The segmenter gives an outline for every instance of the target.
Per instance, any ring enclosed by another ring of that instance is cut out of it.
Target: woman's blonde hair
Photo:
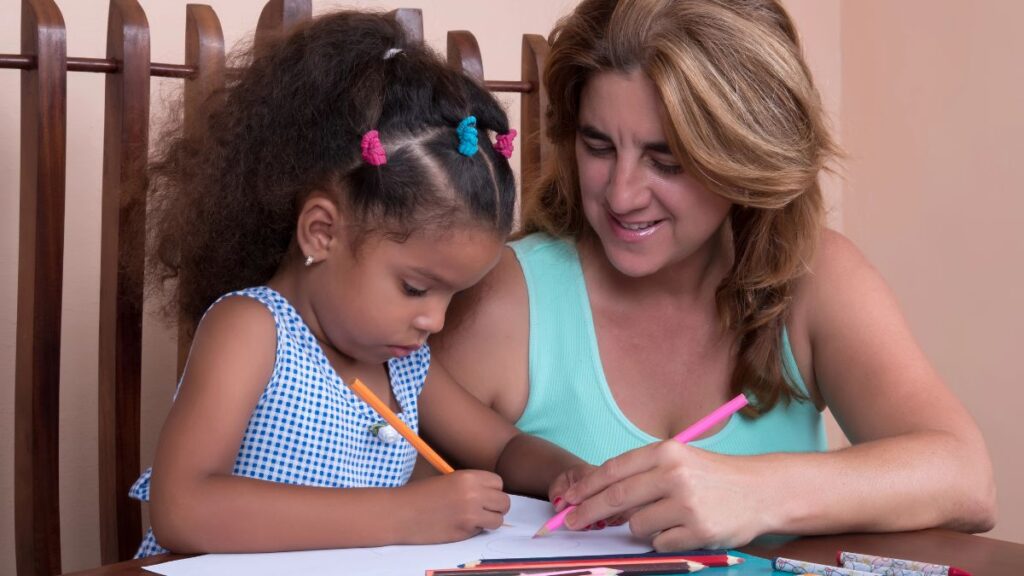
[[[737,361],[730,385],[734,393],[747,392],[755,396],[757,412],[767,411],[780,400],[802,396],[783,369],[781,332],[789,313],[794,282],[806,272],[825,218],[817,175],[838,151],[829,134],[820,99],[803,58],[794,25],[781,5],[775,0],[585,0],[552,31],[552,45],[544,77],[551,99],[548,114],[548,135],[555,151],[537,185],[524,198],[522,235],[540,231],[561,237],[578,238],[590,231],[581,208],[575,150],[580,95],[586,82],[597,73],[642,71],[654,82],[667,111],[669,145],[684,167],[708,189],[734,202],[729,218],[734,252],[733,266],[716,290],[716,303],[723,329],[737,334]]]

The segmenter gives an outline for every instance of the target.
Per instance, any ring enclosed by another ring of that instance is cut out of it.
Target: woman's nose
[[[626,214],[644,207],[649,201],[649,192],[646,186],[641,167],[638,161],[620,157],[615,164],[609,180],[606,198],[610,210],[617,214]]]

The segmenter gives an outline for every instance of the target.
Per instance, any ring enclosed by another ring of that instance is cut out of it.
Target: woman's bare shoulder
[[[449,309],[445,329],[431,338],[432,352],[458,382],[482,401],[511,419],[521,398],[524,407],[528,388],[529,301],[524,275],[515,254],[511,248],[506,248],[498,264],[481,282],[456,296]]]

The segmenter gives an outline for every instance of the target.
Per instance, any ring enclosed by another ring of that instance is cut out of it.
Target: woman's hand
[[[428,478],[408,484],[401,489],[406,498],[403,507],[411,513],[411,521],[406,524],[411,531],[402,539],[402,543],[415,544],[433,544],[463,540],[486,530],[496,529],[502,525],[504,516],[510,508],[510,497],[502,491],[502,480],[497,474],[479,470],[458,470],[450,474]]]
[[[555,508],[556,512],[559,512],[567,506],[565,498],[565,493],[587,475],[597,468],[592,465],[584,463],[567,469],[557,476],[552,482],[549,488],[548,493],[549,500]]]
[[[578,507],[566,517],[566,527],[577,530],[616,516],[628,519],[631,531],[637,537],[651,540],[657,551],[687,550],[702,548],[729,548],[743,545],[770,529],[763,516],[768,495],[758,481],[759,475],[748,464],[753,464],[752,459],[715,454],[670,441],[664,441],[631,451],[610,460],[581,478],[575,479],[564,493],[565,501]]]

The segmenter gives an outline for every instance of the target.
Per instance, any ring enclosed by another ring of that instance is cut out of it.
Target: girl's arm
[[[827,231],[809,274],[796,294],[790,326],[797,360],[813,393],[827,403],[854,446],[826,453],[729,457],[667,442],[638,449],[611,460],[565,493],[568,502],[583,502],[566,521],[574,529],[639,506],[629,521],[635,534],[652,538],[657,549],[738,546],[763,533],[815,534],[860,531],[897,531],[942,526],[968,531],[986,531],[994,525],[995,491],[991,466],[980,432],[960,402],[950,393],[913,339],[893,296],[878,274],[845,238]]]
[[[150,515],[159,544],[178,552],[248,552],[452,541],[500,526],[508,504],[498,477],[486,472],[464,471],[399,488],[339,489],[295,486],[230,475],[248,420],[272,372],[276,348],[275,322],[265,307],[249,298],[228,298],[212,308],[198,328],[180,390],[161,433],[153,469]]]
[[[504,479],[506,491],[547,498],[549,488],[556,477],[567,469],[585,465],[583,461],[551,443],[531,435],[522,433],[504,418],[486,406],[454,381],[442,364],[434,361],[419,401],[421,429],[426,440],[455,459],[456,466],[495,471]]]

